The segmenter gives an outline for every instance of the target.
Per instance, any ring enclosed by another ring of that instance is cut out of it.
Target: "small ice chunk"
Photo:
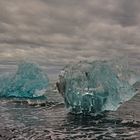
[[[48,81],[48,76],[41,70],[37,64],[30,63],[24,62],[23,62],[18,65],[18,71],[17,69],[16,73],[6,74],[1,75],[0,78],[0,97],[4,97],[8,98],[9,97],[26,98],[38,98],[44,96],[45,90],[48,86],[49,80]]]

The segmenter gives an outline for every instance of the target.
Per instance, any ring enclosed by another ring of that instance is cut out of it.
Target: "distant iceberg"
[[[0,97],[11,98],[9,97],[24,98],[36,98],[45,97],[45,91],[48,86],[49,80],[48,81],[48,76],[41,70],[37,64],[30,63],[24,62],[23,62],[19,64],[16,73],[13,73],[0,75]]]
[[[63,96],[64,98],[66,107],[72,112],[77,114],[81,113],[86,114],[90,114],[92,113],[97,114],[106,110],[110,110],[115,111],[123,102],[127,101],[133,97],[136,93],[136,91],[132,84],[136,82],[133,78],[135,74],[128,69],[127,65],[123,65],[118,63],[114,61],[97,61],[91,62],[85,61],[81,61],[81,62],[73,64],[71,64],[65,67],[63,72],[59,76],[59,82],[56,83],[57,87],[59,91]]]

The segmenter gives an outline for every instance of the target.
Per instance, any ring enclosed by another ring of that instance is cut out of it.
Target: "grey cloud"
[[[132,26],[140,23],[137,22],[139,22],[138,19],[139,18],[138,15],[139,17],[140,7],[140,1],[138,0],[132,0],[134,1],[130,0],[124,0],[120,1],[118,6],[119,8],[119,9],[114,16],[116,16],[116,18],[119,22],[121,25],[126,26]]]
[[[12,61],[16,61],[24,59],[38,62],[43,65],[51,67],[53,66],[58,69],[71,61],[78,61],[82,59],[96,59],[113,57],[122,54],[131,56],[131,54],[137,56],[140,52],[140,17],[140,4],[139,0],[93,0],[95,1],[87,0],[28,0],[11,0],[13,1],[5,0],[6,1],[0,0],[0,61]]]

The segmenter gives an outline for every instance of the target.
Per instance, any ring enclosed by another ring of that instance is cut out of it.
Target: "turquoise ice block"
[[[44,96],[45,90],[48,86],[49,80],[48,81],[48,76],[41,70],[37,64],[30,63],[24,62],[23,62],[19,64],[16,73],[6,74],[1,75],[0,78],[0,97],[4,97],[8,98],[9,97],[26,98],[38,98]]]
[[[59,76],[59,85],[58,83],[59,90],[64,97],[65,103],[67,108],[72,112],[77,114],[81,113],[85,114],[89,114],[92,113],[97,114],[106,110],[110,110],[114,111],[124,102],[130,99],[136,94],[136,90],[133,87],[129,82],[130,76],[130,72],[126,68],[121,65],[114,64],[109,61],[96,61],[92,62],[84,61],[85,62],[81,62],[74,64],[73,64],[66,66],[63,72],[63,73],[64,74]]]

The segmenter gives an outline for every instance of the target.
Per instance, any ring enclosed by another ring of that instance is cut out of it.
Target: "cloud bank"
[[[78,61],[84,59],[100,59],[111,58],[120,55],[126,55],[134,62],[138,64],[138,60],[140,56],[140,1],[138,0],[78,0],[11,0],[13,1],[5,0],[0,0],[0,60],[2,65],[6,63],[11,65],[15,62],[22,60],[29,60],[34,61],[40,63],[43,67],[47,66],[50,71],[54,70],[54,73],[58,71],[66,64],[72,61]]]

